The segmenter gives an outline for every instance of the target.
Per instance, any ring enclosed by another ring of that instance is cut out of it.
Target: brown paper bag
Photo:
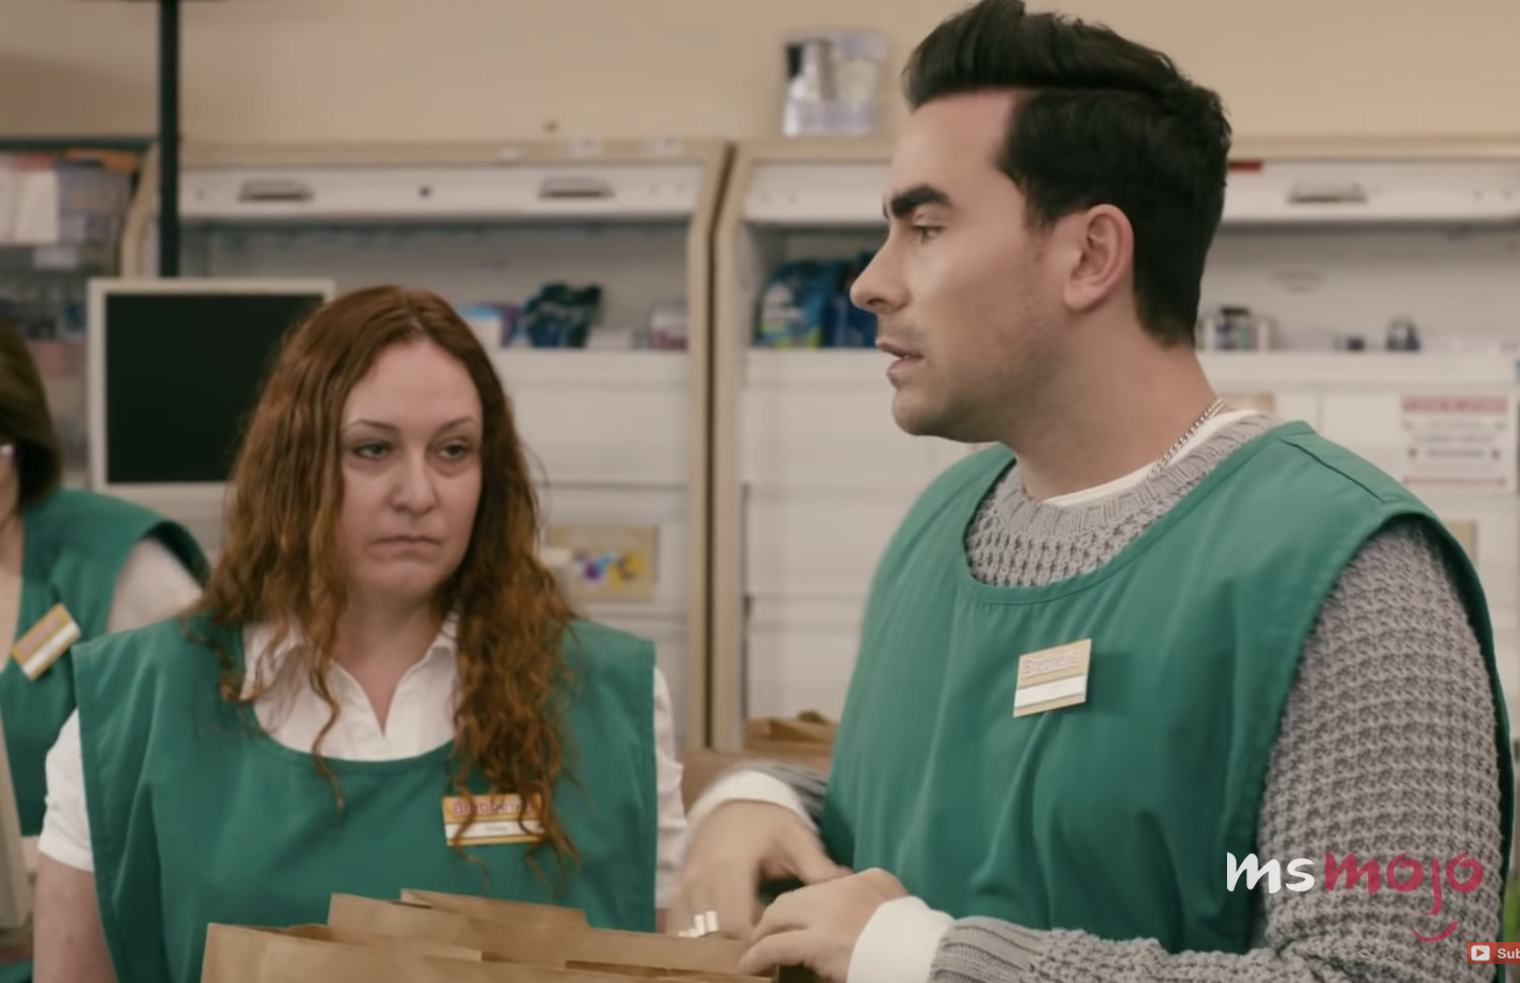
[[[722,973],[574,960],[568,960],[565,969],[657,980],[709,983],[771,983],[771,978]]]
[[[589,927],[585,913],[579,909],[526,903],[471,896],[408,889],[403,891],[400,901],[485,920],[537,926],[545,930]]]
[[[282,929],[254,929],[311,940],[394,949],[418,955],[457,959],[476,962],[484,962],[484,955],[481,951],[424,940],[388,937],[366,932],[338,929],[319,924],[294,926]]]
[[[331,898],[328,922],[330,927],[399,938],[422,939],[482,951],[488,959],[564,968],[570,960],[732,975],[746,947],[743,942],[717,937],[690,939],[661,934],[594,929],[586,926],[545,929],[540,925],[476,918],[448,911],[403,902],[375,900],[340,894]]]
[[[618,983],[618,977],[562,969],[426,955],[398,945],[364,945],[310,938],[284,930],[238,927],[214,924],[209,927],[200,983],[336,983],[353,980],[368,983]]]

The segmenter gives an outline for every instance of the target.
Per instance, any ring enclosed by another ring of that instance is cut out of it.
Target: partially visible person
[[[7,639],[5,664],[0,667],[0,713],[23,834],[32,848],[43,826],[46,793],[45,758],[74,707],[72,647],[108,633],[149,624],[185,610],[199,598],[207,564],[201,547],[184,527],[150,510],[112,497],[61,487],[62,457],[44,384],[28,346],[14,326],[0,318],[0,633]],[[0,983],[23,983],[31,977],[30,962],[0,964]]]
[[[225,546],[201,604],[185,617],[97,641],[76,658],[78,706],[47,762],[53,790],[42,838],[37,903],[37,983],[196,982],[209,924],[284,925],[323,921],[334,892],[389,898],[408,888],[575,906],[596,926],[653,931],[685,823],[667,687],[649,641],[578,618],[538,552],[540,512],[510,402],[486,352],[456,312],[430,292],[377,286],[347,294],[323,306],[288,336],[256,407],[236,462]]]
[[[887,547],[871,587],[856,664],[828,777],[778,766],[729,774],[692,808],[690,849],[671,927],[695,920],[752,942],[741,972],[802,964],[835,983],[1478,983],[1494,970],[1468,961],[1469,944],[1497,946],[1514,814],[1513,769],[1487,605],[1472,562],[1432,510],[1390,476],[1301,423],[1229,407],[1210,384],[1193,346],[1204,267],[1223,208],[1231,135],[1218,96],[1186,79],[1166,57],[1107,30],[1002,0],[983,0],[939,25],[908,60],[909,115],[897,141],[885,194],[890,233],[851,295],[878,316],[897,424],[908,433],[996,445],[951,468],[927,488]],[[809,882],[757,911],[759,882],[786,876]]]

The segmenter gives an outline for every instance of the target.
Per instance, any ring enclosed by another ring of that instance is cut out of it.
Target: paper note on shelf
[[[41,246],[56,244],[60,239],[60,211],[61,199],[58,173],[51,169],[14,171],[12,215],[9,241],[16,244]]]

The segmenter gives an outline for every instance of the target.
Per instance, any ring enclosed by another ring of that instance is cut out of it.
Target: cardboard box
[[[831,749],[836,739],[839,727],[838,723],[815,711],[806,711],[793,718],[761,718],[750,720],[747,725],[745,745],[747,749],[758,749],[770,744],[796,745],[814,748],[825,747]]]
[[[707,749],[688,753],[684,759],[683,792],[687,807],[691,807],[716,778],[735,766],[758,761],[775,761],[802,765],[827,774],[830,768],[834,741],[839,724],[817,713],[809,711],[792,718],[761,718],[749,721],[746,727],[745,748],[737,752],[725,752]]]

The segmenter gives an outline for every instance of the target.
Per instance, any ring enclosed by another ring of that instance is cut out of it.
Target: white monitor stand
[[[28,849],[23,845],[18,809],[4,736],[3,721],[0,721],[0,942],[5,941],[9,935],[19,929],[28,929],[32,914],[32,897],[31,874],[27,860]]]

